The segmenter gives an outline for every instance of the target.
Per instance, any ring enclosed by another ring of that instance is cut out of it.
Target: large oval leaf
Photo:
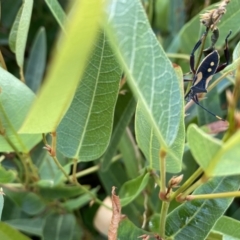
[[[109,142],[113,123],[114,108],[117,100],[119,86],[119,82],[121,75],[121,69],[120,69],[113,53],[106,39],[105,34],[101,34],[90,59],[82,80],[77,89],[76,93],[69,109],[57,129],[57,147],[65,156],[78,158],[82,161],[92,160],[101,156],[105,150]]]
[[[194,157],[197,162],[204,170],[208,167],[214,156],[221,148],[222,144],[220,140],[216,139],[215,139],[208,134],[203,132],[202,130],[195,125],[190,125],[188,128],[187,133],[187,137],[190,149]]]
[[[128,81],[134,94],[141,103],[144,114],[153,128],[157,137],[163,148],[167,149],[176,139],[180,121],[182,120],[183,104],[183,99],[180,90],[180,86],[173,68],[165,53],[159,44],[151,29],[140,1],[138,0],[127,1],[121,0],[110,0],[108,7],[108,34],[120,61],[123,66],[128,77]]]
[[[136,135],[137,141],[146,158],[147,158],[149,167],[158,171],[160,169],[159,164],[159,153],[161,145],[157,137],[153,127],[149,122],[146,115],[144,113],[142,104],[138,103],[137,108],[135,120]],[[174,173],[180,172],[182,166],[181,157],[183,154],[184,133],[185,133],[184,129],[184,125],[183,120],[179,127],[178,132],[178,136],[170,148],[171,150],[167,152],[166,161],[166,171]]]
[[[223,214],[231,203],[234,198],[220,198],[222,199],[202,200],[194,200],[183,204],[171,212],[167,218],[166,227],[166,235],[174,239],[178,240],[187,239],[192,240],[196,239],[196,235],[198,240],[205,239],[208,234],[211,230],[217,221]],[[217,177],[204,184],[196,190],[193,194],[207,194],[231,191],[238,191],[240,183],[240,179],[237,175],[237,177]]]
[[[53,239],[64,240],[69,239],[69,240],[73,238],[75,225],[76,224],[75,217],[71,214],[62,214],[62,215],[53,213],[55,214],[53,214],[49,215],[46,220],[43,230],[43,239],[47,240],[49,239]]]
[[[235,175],[240,174],[239,155],[240,157],[240,131],[239,131],[233,135],[226,143],[224,143],[222,147],[217,153],[212,160],[205,172],[207,176],[220,176]]]

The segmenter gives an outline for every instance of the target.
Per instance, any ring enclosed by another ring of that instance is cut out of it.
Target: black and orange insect
[[[195,57],[194,55],[196,51],[202,43],[202,39],[203,37],[197,42],[192,51],[190,57],[190,69],[193,74],[192,86],[188,92],[185,96],[185,100],[188,101],[192,100],[193,101],[199,106],[212,115],[219,119],[224,121],[225,120],[210,111],[204,107],[199,103],[198,96],[199,93],[206,93],[208,85],[214,74],[218,73],[219,72],[225,68],[229,63],[229,58],[228,39],[231,34],[231,30],[225,39],[224,55],[225,55],[226,62],[222,64],[219,64],[220,58],[220,57],[217,50],[212,49],[212,51],[208,52],[208,53],[202,61],[196,71],[194,68],[195,61]]]

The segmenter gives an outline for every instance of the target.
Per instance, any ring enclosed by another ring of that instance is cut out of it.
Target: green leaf
[[[44,222],[44,218],[36,218],[26,219],[23,218],[19,219],[14,219],[6,221],[4,222],[6,223],[12,227],[20,231],[22,231],[29,234],[33,235],[42,236],[42,230]]]
[[[83,195],[73,199],[68,200],[62,204],[68,211],[72,211],[80,208],[84,206],[92,200],[93,200],[93,197],[89,194],[85,194]],[[92,189],[91,192],[95,195],[99,189],[100,188],[94,188],[96,189]]]
[[[2,193],[0,193],[0,221],[2,217],[2,212],[4,204],[4,198]],[[1,190],[1,192],[2,192],[2,191]]]
[[[233,54],[233,61],[234,61],[240,58],[240,40],[237,45],[235,47],[232,56]]]
[[[203,25],[200,25],[199,18],[199,14],[205,13],[206,11],[215,7],[216,9],[217,4],[214,4],[206,8],[193,18],[187,23],[185,25],[174,39],[168,49],[168,52],[176,52],[180,50],[185,53],[191,53],[192,49],[203,33],[205,29],[204,29]],[[220,32],[220,36],[216,44],[216,48],[220,48],[224,44],[224,40],[231,29],[233,33],[229,38],[231,39],[238,33],[240,28],[239,23],[238,25],[239,20],[238,16],[240,12],[240,2],[237,0],[232,0],[227,6],[227,12],[223,16],[217,26],[218,26]]]
[[[135,99],[132,98],[128,103],[128,104],[122,113],[122,114],[115,127],[111,139],[110,143],[101,161],[101,167],[102,171],[106,171],[109,167],[112,159],[117,150],[117,148],[122,136],[123,136],[124,132],[132,117],[136,108],[136,103]]]
[[[18,31],[19,23],[21,16],[23,8],[23,7],[22,5],[19,9],[14,22],[11,29],[9,36],[9,46],[11,50],[11,51],[15,53],[16,51],[16,45],[17,35]]]
[[[35,148],[32,155],[33,156],[35,161],[38,168],[39,175],[41,180],[36,183],[40,186],[51,187],[52,187],[62,183],[64,180],[65,182],[65,177],[62,171],[61,171],[47,151],[42,151],[43,145],[38,145],[36,150],[36,148]],[[65,171],[70,174],[70,167],[71,162],[67,159],[62,157],[62,155],[57,152],[58,160],[62,166],[64,166]]]
[[[102,1],[84,0],[75,4],[75,8],[72,12],[67,26],[68,32],[67,36],[62,36],[57,47],[59,51],[55,52],[54,58],[50,67],[43,86],[36,101],[34,103],[20,131],[26,133],[42,133],[55,131],[62,118],[66,112],[73,98],[76,89],[78,85],[86,65],[87,60],[96,38],[102,13],[103,5]]]
[[[34,146],[40,141],[41,137],[40,135],[36,135],[30,134],[29,135],[23,134],[18,134],[18,130],[22,124],[34,98],[35,98],[34,94],[28,87],[2,68],[0,68],[0,84],[1,88],[0,99],[0,126],[2,125],[5,131],[5,138],[0,134],[0,152],[9,152],[15,150],[9,145],[9,141],[19,152],[28,153],[30,149]]]
[[[160,170],[159,163],[159,153],[161,146],[156,135],[156,132],[151,124],[148,120],[144,112],[142,104],[139,102],[137,106],[135,121],[136,136],[138,144],[143,152],[148,161],[149,167],[156,170]],[[172,150],[167,152],[166,161],[166,171],[174,173],[180,172],[182,167],[181,158],[182,154],[183,156],[184,140],[184,124],[182,120],[178,130],[177,138],[170,148]]]
[[[5,240],[30,240],[30,238],[29,238],[16,230],[10,226],[5,223],[1,222],[0,223],[0,239]]]
[[[150,173],[144,173],[136,178],[126,182],[124,184],[121,188],[119,194],[120,199],[122,207],[127,205],[135,199],[145,188],[149,180]]]
[[[68,157],[78,158],[82,161],[87,161],[95,159],[101,156],[107,147],[110,139],[112,129],[114,109],[118,94],[119,82],[121,75],[121,71],[118,67],[118,65],[105,36],[105,34],[101,34],[90,59],[82,80],[76,91],[74,98],[66,114],[57,129],[57,147],[62,154]]]
[[[217,222],[213,229],[213,231],[217,232],[222,234],[224,238],[222,239],[230,239],[234,240],[240,239],[240,230],[239,232],[240,226],[240,222],[234,219],[224,216],[223,215]]]
[[[25,77],[26,83],[29,88],[36,93],[41,83],[43,76],[46,63],[46,50],[47,52],[46,45],[46,35],[45,28],[41,27],[43,28],[40,28],[36,35],[30,54],[27,64],[26,69]]]
[[[216,232],[213,231],[211,232],[210,233],[207,237],[206,239],[209,240],[223,240],[224,239],[222,235]],[[233,240],[232,238],[231,240]]]
[[[34,215],[39,214],[44,210],[46,206],[45,205],[40,197],[34,193],[30,192],[32,193],[27,193],[22,199],[22,210],[30,215]]]
[[[39,196],[32,192],[13,192],[6,189],[4,189],[4,191],[9,198],[26,213],[32,216],[33,215],[40,214],[45,208],[46,207],[43,201]]]
[[[109,169],[108,170],[103,172],[103,171],[100,170],[98,173],[100,179],[102,184],[103,185],[105,190],[108,194],[109,195],[111,195],[111,190],[113,185],[114,186],[119,189],[128,179],[124,166],[118,161],[110,165]]]
[[[27,39],[29,28],[31,17],[33,5],[33,0],[24,0],[22,5],[18,12],[10,34],[9,43],[10,41],[11,50],[16,53],[16,57],[17,63],[20,68],[23,68],[24,62],[24,58],[25,50]]]
[[[141,103],[144,114],[153,128],[157,138],[163,148],[168,149],[176,140],[180,122],[182,121],[183,105],[183,98],[180,91],[180,86],[171,63],[162,48],[159,44],[150,27],[140,0],[127,1],[121,0],[117,1],[109,0],[108,10],[109,22],[107,26],[107,32],[121,64],[124,68],[130,86],[137,99]]]
[[[225,143],[223,145],[221,149],[214,157],[205,172],[207,176],[220,176],[235,175],[240,173],[240,168],[238,156],[240,155],[240,147],[239,149],[240,141],[240,131],[238,131]]]
[[[65,31],[65,27],[64,24],[66,20],[66,16],[64,11],[63,10],[61,6],[57,0],[45,0],[45,1],[55,18],[62,29],[64,31]]]
[[[129,178],[134,178],[138,176],[139,174],[139,164],[141,163],[142,157],[140,151],[137,146],[135,142],[135,140],[133,134],[129,128],[127,128],[123,133],[123,134],[118,147],[122,157],[122,161],[123,161],[125,167],[125,171],[127,172]]]
[[[5,167],[0,166],[0,184],[9,183],[10,183],[15,179],[17,174],[13,171],[11,170],[7,170],[3,168]]]
[[[73,237],[75,225],[75,217],[71,214],[61,214],[63,215],[55,214],[56,213],[49,215],[46,219],[45,224],[43,230],[43,240],[55,239],[62,240],[71,240]]]
[[[150,236],[149,240],[152,240],[157,239],[152,235],[154,234],[145,231],[139,228],[138,228],[131,222],[127,219],[125,219],[121,221],[118,228],[118,234],[117,238],[118,240],[122,240],[139,239],[139,237],[145,234]]]
[[[187,133],[187,137],[190,149],[195,159],[200,166],[205,170],[207,169],[215,154],[220,150],[222,145],[221,141],[212,137],[208,134],[204,132],[199,128],[195,125],[191,124],[188,128]]]
[[[72,186],[60,185],[56,185],[58,186],[48,187],[42,187],[44,186],[39,187],[39,194],[43,197],[47,199],[65,199],[78,196],[81,194],[83,194],[83,191],[77,186]]]
[[[217,221],[223,214],[232,202],[233,198],[220,198],[222,199],[201,200],[197,200],[186,202],[178,207],[170,213],[167,218],[166,227],[166,235],[177,240],[183,239],[194,240],[198,236],[197,240],[205,239]],[[217,177],[213,178],[206,183],[199,187],[193,194],[207,194],[224,192],[231,191],[236,191],[239,189],[240,181],[239,177],[237,176],[235,177]]]

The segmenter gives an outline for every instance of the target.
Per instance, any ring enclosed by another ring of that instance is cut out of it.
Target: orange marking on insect
[[[203,76],[202,72],[198,72],[200,73],[197,73],[196,77],[197,75],[197,78],[194,85],[198,84],[201,80],[202,80]]]

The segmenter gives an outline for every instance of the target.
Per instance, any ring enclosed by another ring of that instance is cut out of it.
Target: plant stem
[[[76,178],[79,178],[90,174],[96,172],[100,169],[100,164],[98,164],[96,165],[91,167],[87,169],[83,170],[82,171],[75,174]],[[122,155],[120,154],[115,156],[114,156],[112,160],[111,161],[112,163],[122,158]],[[72,179],[73,179],[73,175],[68,176]]]
[[[90,191],[85,187],[78,182],[79,181],[74,182],[73,177],[70,177],[66,172],[59,162],[56,156],[52,156],[52,157],[54,161],[58,167],[62,172],[66,178],[69,182],[74,184],[80,187],[84,192],[88,194],[93,198],[94,202],[99,203],[97,204],[102,205],[106,207],[106,208],[111,210],[111,208],[105,204],[100,200]]]
[[[238,66],[236,73],[236,78],[234,87],[233,92],[230,98],[232,100],[229,100],[229,105],[228,118],[229,126],[228,130],[223,139],[224,143],[225,142],[239,129],[239,121],[235,120],[235,115],[239,98],[240,98],[240,66]]]
[[[196,180],[202,173],[203,172],[201,168],[199,168],[190,176],[191,177],[187,179],[185,183],[184,181],[184,184],[175,191],[170,197],[170,201],[174,200],[173,199],[177,197],[177,195],[178,195],[183,192],[190,186],[191,186],[194,181],[196,181]]]
[[[221,198],[236,197],[240,197],[240,191],[236,191],[232,192],[228,192],[218,193],[207,194],[191,195],[189,200],[202,199],[212,199]]]
[[[184,200],[185,200],[186,197],[193,192],[196,188],[200,186],[203,182],[202,178],[200,179],[192,185],[184,192],[181,194],[181,199]]]
[[[167,191],[166,186],[166,151],[162,149],[161,148],[159,154],[160,178],[161,179],[160,186],[160,193],[159,195],[162,200],[162,206],[160,216],[160,234],[161,238],[165,239],[165,233],[166,219],[168,211],[169,206],[169,202],[165,200]]]
[[[20,80],[24,83],[25,83],[25,79],[23,71],[23,69],[24,68],[20,67]]]
[[[169,202],[164,201],[163,200],[162,205],[160,216],[160,235],[162,239],[165,239],[165,235],[166,221],[168,211],[169,207]]]
[[[52,156],[53,159],[55,163],[59,169],[64,175],[69,182],[72,182],[69,176],[66,172],[65,170],[61,165],[58,160],[56,156]]]
[[[76,174],[77,172],[77,163],[78,165],[77,159],[74,158],[73,161],[73,170],[72,170],[73,172],[72,176],[69,176],[70,180],[71,179],[76,185],[78,181],[77,180]]]
[[[166,192],[166,157],[165,159],[166,155],[166,151],[162,149],[160,149],[159,158],[160,173],[161,183],[160,181],[161,187],[160,185],[160,190],[164,195]]]
[[[3,136],[7,142],[12,148],[18,157],[22,164],[24,169],[24,177],[25,175],[24,184],[25,186],[28,185],[30,177],[29,178],[29,173],[26,162],[22,155],[19,152],[17,148],[6,135]]]

